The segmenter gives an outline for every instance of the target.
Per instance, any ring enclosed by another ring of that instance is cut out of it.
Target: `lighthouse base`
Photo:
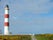
[[[4,35],[9,35],[9,29],[6,25],[4,28]]]

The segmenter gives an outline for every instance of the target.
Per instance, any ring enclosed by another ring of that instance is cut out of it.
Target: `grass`
[[[35,35],[36,39],[39,40],[53,40],[53,34],[39,34]]]
[[[29,35],[7,35],[3,36],[5,35],[0,35],[0,40],[31,40],[31,36]]]
[[[32,40],[31,35],[0,35],[0,40],[31,40],[31,38]],[[37,40],[53,40],[53,34],[36,34],[35,37]]]

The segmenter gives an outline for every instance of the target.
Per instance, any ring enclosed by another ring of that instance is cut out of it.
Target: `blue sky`
[[[10,8],[9,13],[10,17],[9,20],[10,24],[9,29],[10,32],[12,32],[12,34],[31,34],[29,33],[33,34],[31,33],[38,34],[42,33],[40,34],[45,33],[53,33],[53,0],[1,0],[0,3],[0,29],[2,30],[2,34],[3,34],[4,24],[4,12],[5,10],[4,9],[7,3],[9,6],[9,10]]]

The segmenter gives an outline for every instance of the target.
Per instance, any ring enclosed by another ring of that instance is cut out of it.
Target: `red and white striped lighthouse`
[[[9,35],[9,6],[7,4],[5,8],[4,20],[4,35]]]

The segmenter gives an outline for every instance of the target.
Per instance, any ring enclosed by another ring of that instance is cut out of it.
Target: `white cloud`
[[[27,10],[28,11],[32,13],[48,13],[48,11],[50,11],[53,6],[53,3],[50,2],[50,0],[24,0],[20,3],[16,3],[17,5],[16,4],[16,9],[20,12],[21,10],[21,13]]]
[[[14,1],[14,0],[12,1],[12,0],[8,0],[8,1],[7,0],[6,1],[3,0],[1,5],[4,5],[4,7],[3,8],[6,6],[4,4],[9,4],[9,7],[10,7],[10,13],[14,13],[14,14],[23,15],[24,12],[26,11],[28,13],[29,12],[29,13],[35,13],[36,14],[37,13],[37,14],[40,14],[40,13],[48,13],[52,7],[53,8],[53,3],[52,2],[50,2],[50,0],[22,0],[22,1],[21,0],[16,0]],[[1,10],[0,10],[0,14],[2,12],[2,8],[1,8]],[[3,1],[5,1],[3,2]],[[9,2],[9,3],[8,2]],[[2,6],[1,7],[2,7]],[[12,11],[12,12],[11,11]]]

